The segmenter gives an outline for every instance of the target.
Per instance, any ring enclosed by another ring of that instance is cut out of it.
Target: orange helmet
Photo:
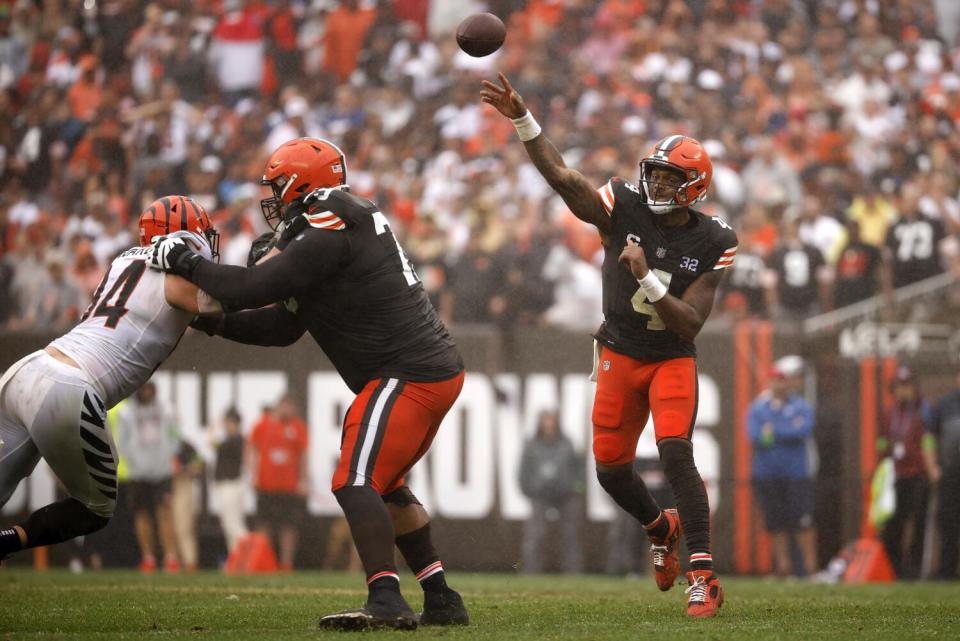
[[[285,206],[319,188],[337,187],[346,185],[347,168],[344,153],[334,144],[324,139],[304,137],[292,140],[283,144],[273,152],[267,162],[261,183],[270,186],[274,196],[261,200],[261,206],[265,219],[274,230],[282,219],[282,213]]]
[[[173,195],[160,198],[150,203],[140,216],[139,223],[140,246],[149,246],[155,236],[162,236],[176,231],[187,230],[204,236],[208,240],[214,260],[219,257],[219,234],[213,227],[209,217],[203,207],[189,197],[177,195]]]
[[[641,172],[639,186],[646,203],[654,213],[663,214],[678,208],[692,205],[704,198],[712,178],[712,163],[702,145],[695,139],[679,135],[671,135],[657,142],[647,156],[640,161]],[[653,191],[650,187],[659,184],[652,180],[652,170],[659,167],[675,170],[683,176],[683,181],[676,189],[676,193],[666,200],[655,200],[652,195]]]

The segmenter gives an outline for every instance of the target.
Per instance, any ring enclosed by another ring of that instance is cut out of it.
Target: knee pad
[[[391,503],[400,507],[405,507],[411,505],[423,505],[411,491],[408,486],[405,485],[382,496],[384,503]]]
[[[593,440],[593,451],[596,463],[600,465],[613,466],[633,461],[633,454],[625,451],[624,442],[619,433],[595,433]]]

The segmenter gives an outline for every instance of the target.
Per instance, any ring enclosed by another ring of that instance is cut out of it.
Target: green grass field
[[[451,584],[462,592],[471,611],[472,624],[465,628],[421,628],[415,632],[360,632],[364,639],[394,638],[398,635],[449,639],[542,639],[625,640],[670,638],[707,640],[844,639],[960,639],[960,584],[922,583],[853,587],[751,579],[724,579],[727,599],[718,618],[711,620],[686,620],[682,585],[665,594],[657,591],[651,579],[633,580],[598,577],[518,577],[507,575],[453,575]],[[217,573],[144,577],[132,572],[107,572],[72,575],[62,571],[39,572],[0,569],[0,640],[61,639],[231,639],[309,639],[350,634],[318,631],[319,615],[361,605],[365,594],[359,576],[328,573],[300,573],[290,576],[229,578]],[[415,610],[420,606],[420,591],[407,576],[403,585]]]

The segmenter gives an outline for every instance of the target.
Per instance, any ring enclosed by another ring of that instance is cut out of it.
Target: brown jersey
[[[736,233],[722,220],[691,209],[689,222],[681,227],[663,227],[657,223],[657,216],[643,202],[638,187],[619,178],[614,178],[598,190],[607,213],[611,216],[612,227],[602,266],[604,322],[594,337],[612,350],[643,361],[657,361],[697,355],[695,345],[669,330],[659,316],[653,304],[648,301],[629,268],[619,262],[619,255],[628,242],[639,244],[643,249],[649,267],[667,287],[671,295],[681,298],[688,287],[700,276],[711,271],[725,269],[733,264],[738,244]]]

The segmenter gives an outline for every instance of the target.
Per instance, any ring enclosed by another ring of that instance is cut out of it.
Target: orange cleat
[[[680,573],[680,563],[678,551],[679,543],[682,533],[682,528],[677,509],[667,509],[662,511],[663,517],[667,519],[669,526],[667,535],[661,539],[650,537],[652,545],[651,549],[657,586],[662,591],[667,591],[673,586]]]
[[[175,574],[180,572],[181,568],[179,561],[175,555],[169,554],[171,555],[165,555],[164,562],[164,572],[168,574]]]
[[[157,565],[155,557],[152,555],[143,556],[139,566],[139,571],[144,574],[153,574],[157,569]]]
[[[686,573],[689,585],[686,591],[688,595],[687,616],[701,618],[714,617],[724,602],[724,593],[718,577],[710,570],[699,570]]]

